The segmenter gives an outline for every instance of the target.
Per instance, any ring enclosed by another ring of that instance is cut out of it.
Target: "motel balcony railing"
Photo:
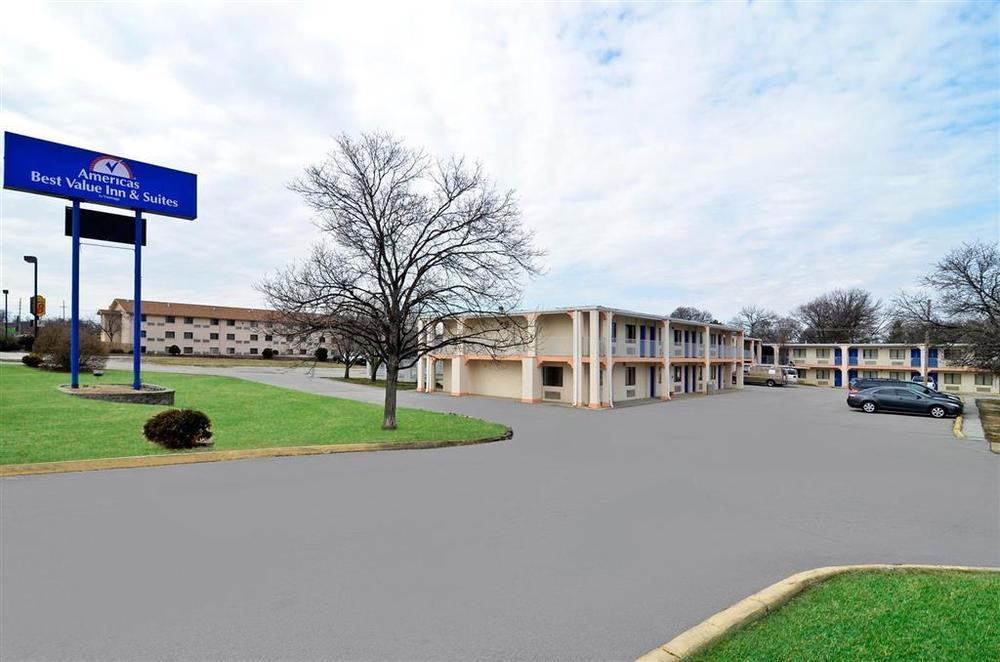
[[[713,345],[710,348],[710,358],[719,359],[735,359],[740,357],[739,350],[735,347],[725,345],[721,346]]]
[[[663,343],[660,341],[644,339],[632,340],[612,339],[612,351],[614,356],[619,357],[654,358],[659,358],[663,356]]]
[[[704,346],[696,343],[673,343],[671,346],[671,357],[680,358],[704,358]]]

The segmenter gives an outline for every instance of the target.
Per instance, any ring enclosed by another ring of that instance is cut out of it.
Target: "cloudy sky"
[[[944,251],[970,239],[1000,240],[1000,100],[1000,17],[996,3],[753,4],[573,4],[254,4],[7,4],[0,20],[0,127],[9,130],[199,173],[199,218],[194,222],[151,216],[144,269],[144,298],[235,305],[261,305],[251,283],[299,257],[318,236],[309,211],[285,186],[305,166],[323,159],[334,134],[386,129],[435,154],[459,153],[481,162],[500,186],[517,189],[525,220],[547,252],[547,274],[526,286],[525,304],[532,307],[595,303],[665,313],[682,304],[704,307],[726,320],[747,302],[784,311],[832,287],[864,286],[885,299],[914,282]],[[63,236],[63,201],[5,190],[2,197],[2,280],[15,315],[18,298],[30,296],[31,272],[20,256],[35,253],[41,262],[41,287],[55,315],[69,298],[69,240]],[[131,252],[84,245],[82,310],[90,315],[116,296],[131,297]]]

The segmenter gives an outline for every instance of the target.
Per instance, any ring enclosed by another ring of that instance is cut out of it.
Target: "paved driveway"
[[[503,420],[516,429],[510,442],[450,449],[292,458],[5,479],[3,493],[2,659],[129,659],[592,660],[631,659],[751,592],[798,570],[838,563],[898,562],[1000,565],[1000,457],[949,435],[950,421],[848,412],[841,391],[814,388],[748,389],[741,393],[599,412],[472,398],[402,394],[402,402]],[[229,370],[260,381],[378,400],[379,392],[288,372]]]

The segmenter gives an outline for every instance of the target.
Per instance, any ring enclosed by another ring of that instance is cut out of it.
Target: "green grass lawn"
[[[175,407],[201,409],[212,421],[214,448],[220,450],[322,444],[464,440],[503,434],[504,425],[456,415],[400,408],[397,431],[381,431],[382,406],[304,393],[228,377],[156,373],[149,382],[176,389]],[[145,440],[141,431],[145,420],[168,407],[150,405],[122,404],[76,398],[57,391],[57,385],[69,382],[69,374],[48,372],[0,362],[0,464],[8,464],[172,453]],[[110,370],[100,381],[104,383],[129,383],[130,373]],[[81,374],[81,383],[94,383],[96,377]]]
[[[378,379],[373,382],[367,378],[355,378],[329,377],[328,379],[354,384],[376,387],[384,389],[386,385],[385,380]],[[415,390],[416,386],[416,382],[407,382],[403,381],[397,383],[397,390]]]
[[[1000,573],[911,572],[865,572],[840,575],[806,590],[772,615],[754,623],[689,659],[704,662],[759,660],[970,660],[1000,660]]]

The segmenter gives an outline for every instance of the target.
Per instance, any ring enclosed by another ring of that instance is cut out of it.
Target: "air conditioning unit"
[[[636,395],[636,391],[633,387],[633,389],[627,389],[626,392],[626,398],[634,398]]]
[[[865,360],[864,363],[864,365],[877,365],[877,360]]]
[[[562,399],[562,395],[560,391],[550,391],[543,391],[543,400],[553,400],[558,401]]]

